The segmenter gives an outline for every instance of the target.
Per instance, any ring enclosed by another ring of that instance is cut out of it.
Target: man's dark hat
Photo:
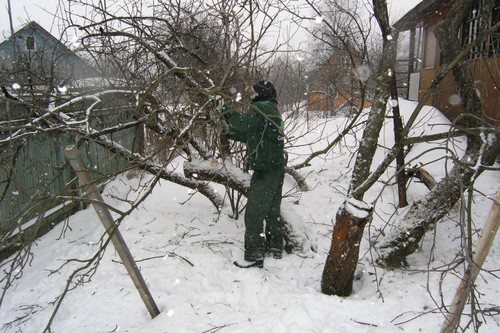
[[[253,85],[254,92],[258,95],[252,100],[256,102],[259,101],[271,101],[276,102],[277,100],[277,95],[276,90],[272,83],[268,81],[259,81]]]

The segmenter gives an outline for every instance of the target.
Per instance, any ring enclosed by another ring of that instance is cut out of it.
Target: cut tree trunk
[[[358,259],[360,243],[362,238],[365,225],[371,221],[373,215],[371,206],[366,203],[353,198],[349,198],[340,209],[336,217],[336,222],[333,231],[331,247],[324,267],[321,286],[322,292],[328,295],[348,296],[352,291],[353,280]]]

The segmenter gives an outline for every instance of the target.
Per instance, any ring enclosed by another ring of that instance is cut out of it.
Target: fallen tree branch
[[[293,177],[296,182],[298,186],[300,191],[306,192],[310,190],[308,185],[305,179],[295,168],[291,167],[285,167],[285,172],[291,176],[292,177]]]
[[[426,232],[430,229],[446,215],[455,205],[459,199],[464,188],[464,184],[469,184],[473,179],[478,177],[483,171],[482,165],[489,165],[494,162],[500,147],[500,141],[495,135],[491,139],[486,137],[481,150],[481,154],[474,152],[467,152],[452,170],[448,174],[445,178],[438,183],[432,189],[422,200],[414,202],[400,223],[389,230],[378,244],[379,254],[378,262],[382,265],[389,267],[399,267],[405,264],[405,258],[416,250],[420,241]]]
[[[437,182],[431,174],[426,171],[423,167],[415,167],[417,168],[413,168],[407,169],[407,174],[408,176],[412,176],[420,180],[421,182],[425,184],[428,189],[431,190],[436,186]]]

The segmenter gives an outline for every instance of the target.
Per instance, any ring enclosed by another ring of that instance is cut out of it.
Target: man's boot
[[[263,264],[264,262],[263,260],[251,261],[243,260],[239,260],[233,262],[234,265],[240,268],[253,268],[251,267],[263,268]]]

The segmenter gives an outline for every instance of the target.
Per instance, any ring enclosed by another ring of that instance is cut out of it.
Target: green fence
[[[78,202],[72,202],[66,197],[75,195],[78,187],[74,173],[64,157],[64,150],[68,145],[76,142],[77,138],[73,135],[62,132],[40,132],[35,135],[26,136],[25,140],[13,142],[7,148],[0,152],[0,235],[2,240],[18,226],[31,220],[43,213],[47,216],[53,214],[58,210],[63,209],[70,211],[74,210]],[[82,146],[84,160],[95,179],[102,181],[130,167],[127,161],[103,148],[95,142],[91,141]],[[107,96],[99,108],[93,111],[90,118],[92,128],[100,129],[132,120],[133,100],[120,96]],[[5,104],[0,106],[0,138],[4,139],[9,137],[17,128],[29,112],[25,108],[13,106],[7,108]],[[138,126],[121,130],[108,135],[113,141],[134,152],[142,151],[143,141],[142,126]],[[86,109],[91,101],[73,105],[69,111],[76,118],[83,116],[82,110]]]

